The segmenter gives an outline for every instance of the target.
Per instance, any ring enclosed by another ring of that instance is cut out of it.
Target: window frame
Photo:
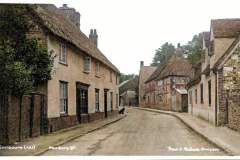
[[[113,92],[110,92],[110,106],[112,112],[113,110]]]
[[[193,102],[192,91],[189,91],[189,99],[190,105],[193,105]]]
[[[211,84],[211,80],[209,80],[208,83],[208,98],[209,106],[211,106],[212,102],[212,100],[211,95],[212,97],[211,92],[211,88],[212,88]]]
[[[68,63],[67,58],[67,54],[68,56],[67,49],[67,44],[63,42],[60,42],[59,45],[59,63],[67,65],[67,61]]]
[[[204,102],[204,96],[203,98],[204,94],[203,96],[204,88],[203,83],[201,83],[200,86],[200,101],[202,105]]]
[[[198,102],[198,96],[197,89],[195,89],[195,104],[199,103]]]
[[[95,112],[100,112],[100,90],[96,88],[95,89]]]
[[[116,85],[118,85],[118,74],[116,74]]]
[[[84,72],[88,72],[87,73],[91,72],[91,57],[89,56],[85,56],[84,59],[84,65],[83,69],[84,67]]]
[[[96,62],[96,65],[95,74],[98,75],[100,74],[100,62]]]
[[[60,111],[60,115],[68,114],[68,82],[64,81],[59,81],[59,97],[60,105],[59,103]],[[64,88],[66,90],[64,91]],[[66,92],[67,93],[63,93],[65,92]]]

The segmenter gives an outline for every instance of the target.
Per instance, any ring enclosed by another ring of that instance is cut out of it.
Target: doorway
[[[108,116],[107,110],[108,102],[108,95],[107,97],[108,93],[109,90],[108,89],[104,89],[104,110],[105,118],[109,117]]]
[[[77,82],[76,87],[76,102],[77,106],[76,104],[77,118],[79,123],[83,122],[82,121],[82,116],[87,115],[88,113],[88,89],[89,85],[88,84],[84,84],[79,82]]]

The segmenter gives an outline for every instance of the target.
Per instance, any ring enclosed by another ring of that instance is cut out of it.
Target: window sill
[[[95,74],[95,77],[100,78],[101,78],[100,74]]]
[[[91,72],[89,71],[83,71],[83,73],[88,74]]]
[[[63,62],[59,61],[59,64],[61,64],[65,66],[68,66],[68,64]]]
[[[60,113],[60,117],[67,117],[68,115],[68,113]]]

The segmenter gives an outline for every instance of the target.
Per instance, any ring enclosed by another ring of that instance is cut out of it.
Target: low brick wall
[[[73,116],[64,116],[53,118],[49,118],[48,121],[48,133],[49,133],[62,129],[73,126],[74,125],[78,124],[77,116],[75,115],[71,115]]]
[[[89,122],[92,122],[97,120],[104,119],[105,115],[104,112],[97,112],[95,113],[90,113],[89,116]]]
[[[63,116],[59,117],[51,118],[48,119],[48,133],[54,132],[61,129],[67,128],[73,126],[77,124],[79,124],[78,119],[76,115],[70,115],[72,116],[66,115],[68,116]],[[95,121],[104,119],[105,117],[105,113],[103,112],[95,112],[97,113],[92,113],[86,114],[81,116],[81,123],[87,123]],[[118,111],[116,110],[112,111],[108,111],[108,117],[116,116],[118,115]]]

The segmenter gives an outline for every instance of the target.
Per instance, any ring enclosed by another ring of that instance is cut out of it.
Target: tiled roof
[[[141,78],[142,81],[143,79],[143,84],[149,77],[150,75],[151,77],[152,73],[158,68],[155,66],[142,66],[140,70]]]
[[[213,29],[213,33],[215,38],[222,37],[237,37],[240,32],[240,19],[213,19],[215,20],[211,20],[211,28]]]
[[[202,65],[200,62],[198,63],[194,65],[193,65],[191,70],[193,70],[191,72],[193,73],[189,82],[187,85],[187,88],[189,88],[194,85],[200,82],[201,80],[201,65]]]
[[[149,78],[144,82],[147,83],[157,78],[159,74],[160,74],[162,70],[165,66],[165,65],[160,64],[157,68],[158,69],[154,69],[156,70],[149,76]]]
[[[98,60],[115,71],[119,73],[119,71],[104,55],[89,39],[85,34],[81,32],[79,28],[70,21],[55,5],[49,4],[38,4],[34,5],[30,4],[30,8],[32,8],[34,14],[39,20],[42,24],[45,27],[52,33],[55,35],[64,39],[68,42],[75,46],[79,49],[83,51],[90,56]]]
[[[192,66],[187,59],[173,55],[160,74],[157,79],[161,79],[166,77],[169,76],[186,76],[190,77],[191,75],[191,70]]]
[[[166,64],[160,64],[158,67],[148,79],[145,83],[147,83],[153,80],[157,80],[162,79],[168,76],[186,76],[191,77],[191,71],[192,65],[188,62],[189,61],[181,56],[179,56],[173,55]]]

